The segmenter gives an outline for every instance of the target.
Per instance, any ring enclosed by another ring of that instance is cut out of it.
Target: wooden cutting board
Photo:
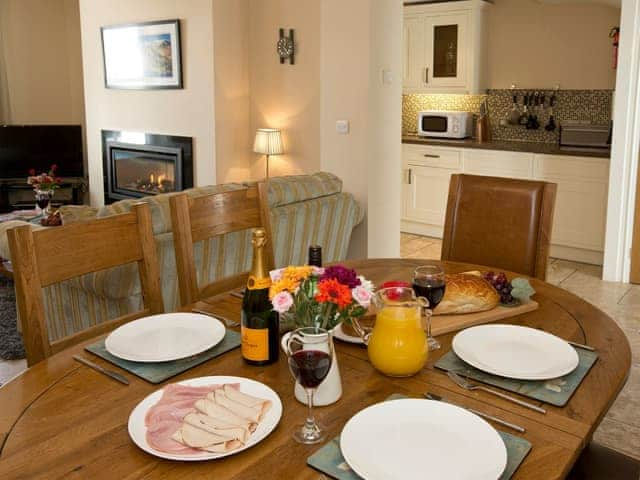
[[[493,322],[525,313],[531,311],[536,310],[539,306],[537,302],[530,300],[530,301],[516,307],[506,307],[500,305],[488,311],[465,314],[437,315],[432,317],[432,335],[436,336],[476,325]]]

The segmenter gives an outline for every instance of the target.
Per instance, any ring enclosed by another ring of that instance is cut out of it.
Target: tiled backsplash
[[[542,113],[538,113],[539,130],[527,130],[524,126],[500,125],[501,120],[505,119],[513,108],[513,91],[508,89],[502,90],[489,90],[483,95],[416,94],[403,95],[402,121],[403,133],[415,132],[418,112],[424,110],[446,110],[479,112],[480,104],[487,98],[493,139],[543,142],[555,144],[558,140],[558,129],[549,133],[544,128],[548,121],[550,113],[548,106]],[[567,121],[578,121],[599,124],[608,124],[611,118],[613,90],[561,90],[556,93],[557,98],[553,110],[556,123],[560,124]],[[523,91],[518,90],[518,107],[522,112]],[[547,103],[552,92],[546,90]]]

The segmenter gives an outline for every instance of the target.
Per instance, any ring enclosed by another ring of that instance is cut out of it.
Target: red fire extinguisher
[[[615,27],[610,30],[609,37],[613,39],[613,69],[617,69],[618,57],[618,49],[619,43],[620,27]]]

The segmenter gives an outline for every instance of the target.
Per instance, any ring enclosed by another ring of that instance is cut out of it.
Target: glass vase
[[[44,190],[36,189],[35,194],[36,206],[40,209],[40,213],[45,216],[49,215],[51,211],[51,201],[53,197],[54,193],[53,189]]]

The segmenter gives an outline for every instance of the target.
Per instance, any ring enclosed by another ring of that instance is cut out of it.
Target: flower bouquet
[[[41,210],[43,214],[48,215],[50,214],[50,203],[56,188],[60,188],[61,179],[55,175],[58,168],[56,164],[52,164],[48,172],[44,172],[38,175],[37,176],[34,168],[30,169],[27,181],[29,185],[33,186],[36,200],[36,204]]]
[[[274,308],[280,315],[281,327],[285,329],[312,326],[330,330],[343,321],[350,323],[350,319],[364,315],[369,307],[373,294],[374,285],[353,270],[340,265],[323,268],[304,266],[291,266],[271,272],[272,283],[269,294]]]
[[[57,164],[52,164],[48,172],[44,172],[36,175],[36,170],[32,168],[29,171],[29,176],[27,180],[28,184],[33,186],[34,190],[46,191],[53,190],[60,187],[61,179],[56,176],[58,168]]]

